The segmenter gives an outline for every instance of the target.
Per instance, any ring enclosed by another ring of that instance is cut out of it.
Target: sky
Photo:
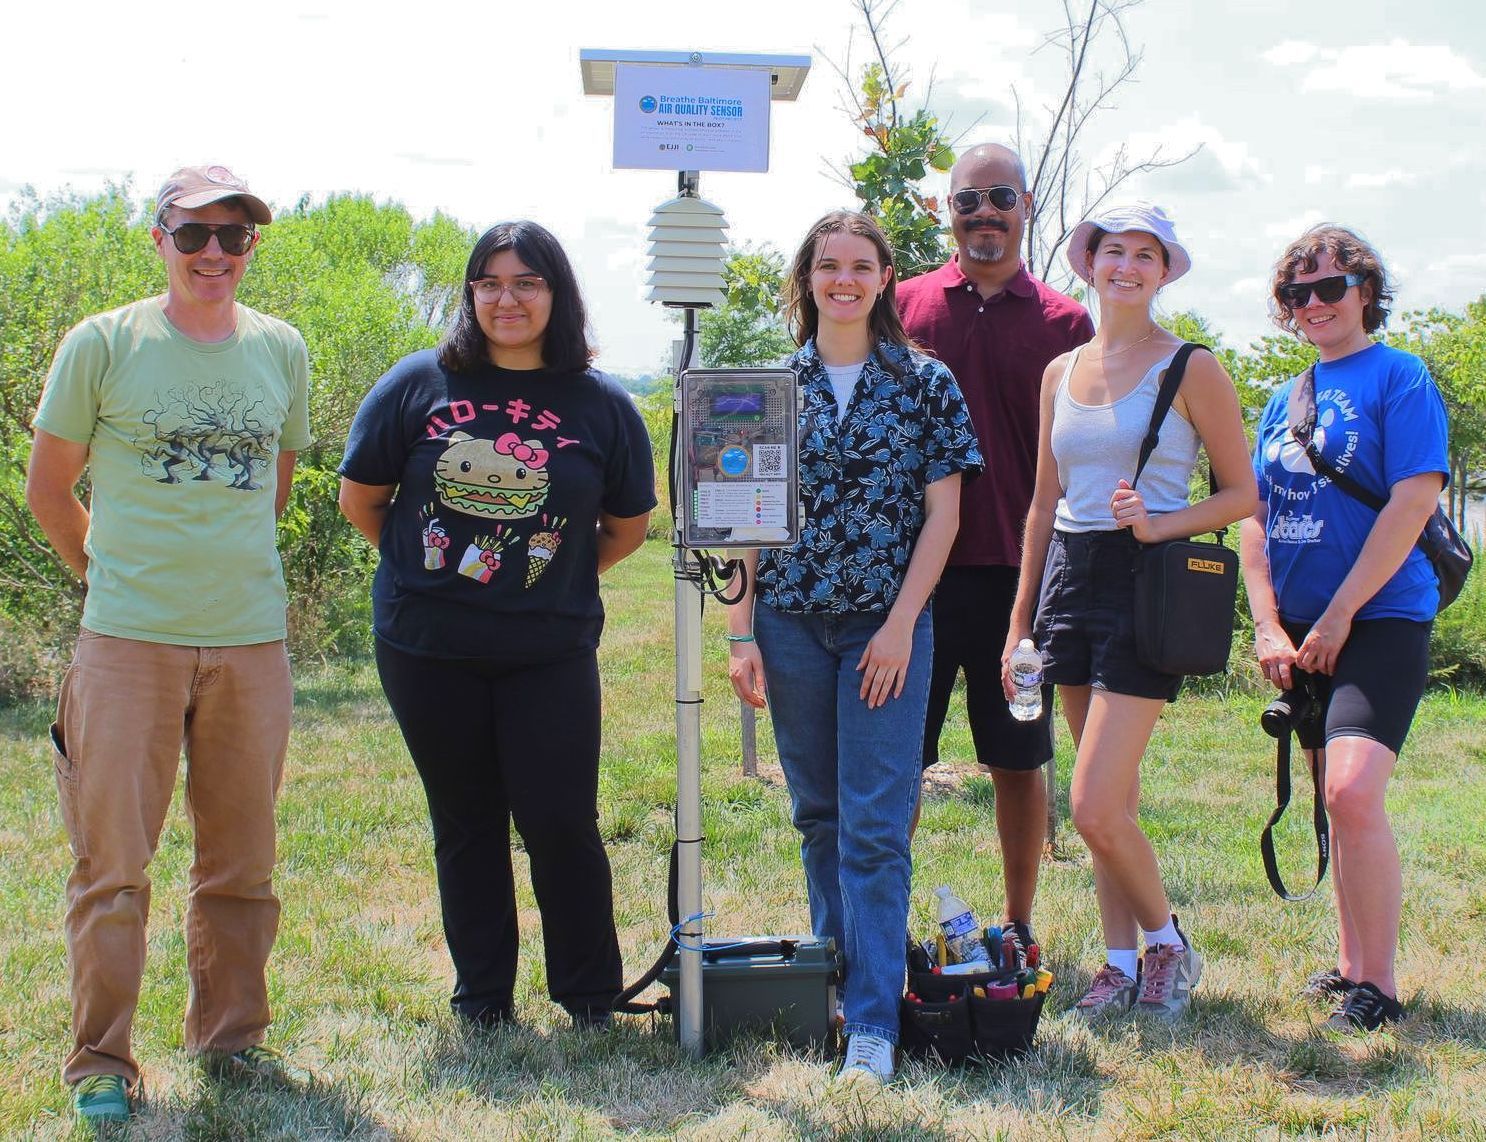
[[[53,5],[31,1],[4,19],[10,49],[0,83],[0,203],[11,203],[27,185],[41,195],[96,191],[126,177],[141,200],[183,162],[225,162],[278,208],[350,190],[405,204],[419,218],[440,210],[477,229],[516,216],[539,220],[563,240],[585,287],[605,368],[630,373],[663,369],[676,328],[659,306],[645,302],[646,229],[651,210],[676,192],[673,173],[612,169],[612,99],[583,96],[577,60],[581,47],[809,54],[815,63],[797,103],[775,103],[769,173],[703,173],[701,195],[725,211],[733,242],[768,243],[790,254],[812,220],[828,210],[857,204],[837,172],[864,149],[846,114],[839,64],[858,70],[870,47],[849,0],[758,0],[714,7],[566,0],[545,4],[428,0],[417,6],[323,0],[142,9],[91,0]],[[1164,292],[1167,311],[1197,309],[1232,346],[1272,331],[1265,308],[1267,273],[1285,244],[1318,220],[1353,225],[1377,245],[1398,282],[1398,310],[1461,306],[1486,292],[1486,17],[1478,1],[1286,0],[1147,0],[1126,12],[1125,31],[1143,56],[1137,75],[1088,126],[1084,157],[1096,165],[1120,147],[1175,155],[1202,143],[1195,159],[1127,183],[1118,197],[1151,199],[1167,207],[1194,259],[1194,271]],[[1063,17],[1056,0],[898,0],[885,34],[909,80],[908,108],[928,104],[963,149],[980,142],[1015,142],[1018,102],[1031,134],[1061,91],[1062,56],[1042,43]]]

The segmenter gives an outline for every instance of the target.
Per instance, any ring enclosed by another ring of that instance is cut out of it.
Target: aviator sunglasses
[[[1280,300],[1289,310],[1297,310],[1309,305],[1312,291],[1322,304],[1335,304],[1342,299],[1349,287],[1362,285],[1366,279],[1363,275],[1349,273],[1344,275],[1336,275],[1305,283],[1292,282],[1279,287],[1276,293]]]
[[[223,253],[230,256],[240,256],[246,253],[252,245],[256,232],[252,227],[239,224],[214,224],[187,222],[179,225],[172,229],[160,223],[159,228],[171,238],[177,250],[183,254],[193,254],[204,249],[214,233]]]
[[[954,192],[951,196],[951,201],[955,210],[962,215],[973,214],[979,207],[983,197],[990,201],[991,205],[1000,211],[1010,211],[1017,203],[1023,193],[1011,186],[1003,184],[985,188],[967,188]]]

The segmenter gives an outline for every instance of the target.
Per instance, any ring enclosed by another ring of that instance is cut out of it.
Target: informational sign
[[[769,155],[770,74],[767,70],[703,67],[672,67],[620,64],[616,66],[614,94],[614,167],[639,169],[767,172]]]

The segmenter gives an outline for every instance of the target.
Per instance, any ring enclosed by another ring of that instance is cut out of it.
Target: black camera
[[[1322,705],[1311,680],[1307,678],[1283,693],[1269,704],[1260,716],[1261,726],[1268,735],[1278,740],[1288,737],[1292,731],[1298,733],[1318,722],[1323,714]]]

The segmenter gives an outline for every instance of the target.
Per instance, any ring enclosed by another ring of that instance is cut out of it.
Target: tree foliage
[[[1465,500],[1472,489],[1479,494],[1486,469],[1486,294],[1465,306],[1463,313],[1453,313],[1439,308],[1405,314],[1403,330],[1388,337],[1389,342],[1420,356],[1427,364],[1440,389],[1449,418],[1451,479],[1448,495],[1449,507],[1458,527],[1465,529]]]
[[[710,367],[771,365],[783,362],[794,349],[794,343],[786,331],[781,316],[783,283],[786,273],[785,257],[772,246],[745,246],[729,250],[724,267],[725,300],[722,306],[703,311],[700,320],[701,355],[704,363]]]
[[[900,106],[909,88],[909,77],[882,40],[882,24],[896,5],[897,0],[855,0],[871,41],[874,58],[860,69],[859,78],[853,81],[850,53],[837,69],[844,82],[849,107],[843,108],[870,143],[868,154],[848,166],[849,181],[864,210],[878,219],[894,251],[895,270],[900,280],[913,277],[942,263],[948,255],[937,197],[923,195],[919,186],[930,171],[947,172],[956,158],[936,115],[925,106],[911,112]]]

